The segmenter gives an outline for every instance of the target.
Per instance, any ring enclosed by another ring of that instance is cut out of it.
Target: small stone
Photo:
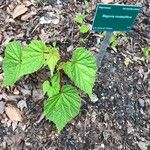
[[[94,103],[98,101],[98,98],[96,94],[92,94],[90,97],[91,101]]]
[[[144,107],[144,100],[143,99],[139,99],[139,105],[142,107]]]
[[[19,95],[19,91],[15,88],[13,92],[14,95]]]
[[[101,148],[105,148],[105,146],[102,142],[101,147]]]
[[[24,108],[27,108],[27,104],[25,100],[22,100],[18,102],[17,107],[21,109],[22,112]]]

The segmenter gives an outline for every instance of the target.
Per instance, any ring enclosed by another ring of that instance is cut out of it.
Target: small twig
[[[37,24],[31,32],[30,34],[34,34],[32,33],[37,29],[40,24],[41,23],[37,23]]]

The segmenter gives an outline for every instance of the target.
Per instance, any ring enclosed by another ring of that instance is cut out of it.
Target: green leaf
[[[87,25],[83,24],[82,24],[79,29],[81,33],[87,33],[89,31],[89,27]]]
[[[117,35],[115,35],[113,34],[110,39],[109,43],[111,44],[112,48],[116,48],[117,44],[118,44],[117,39]]]
[[[3,63],[4,79],[3,83],[5,84],[3,85],[11,85],[15,83],[19,78],[20,76],[20,72],[22,64],[22,51],[21,44],[19,42],[13,41],[15,42],[10,42],[6,47],[5,51],[5,55]]]
[[[92,90],[95,80],[97,68],[96,65],[96,61],[94,57],[90,52],[83,48],[78,48],[73,52],[73,56],[72,59],[68,62],[67,62],[63,65],[63,69],[65,73],[69,76],[72,81],[74,81],[75,85],[79,87],[81,89],[86,92],[90,95],[92,94]]]
[[[15,83],[20,77],[26,74],[32,73],[36,71],[42,67],[44,65],[45,61],[44,53],[48,53],[49,51],[49,50],[45,44],[42,41],[34,40],[25,48],[21,47],[21,45],[19,42],[13,41],[15,42],[10,42],[6,47],[5,52],[5,56],[3,64],[4,78],[4,84],[7,85],[11,85]]]
[[[83,15],[78,15],[77,17],[76,15],[75,21],[80,24],[82,24],[85,18],[85,16]]]
[[[57,63],[60,58],[59,53],[57,48],[53,47],[49,47],[49,52],[46,54],[44,56],[46,60],[46,62],[49,67],[51,72],[51,76],[53,76],[53,74],[55,67]]]
[[[74,117],[78,115],[80,107],[81,104],[79,95],[77,94],[77,90],[73,87],[69,85],[64,85],[62,88],[62,92],[58,94],[53,96],[53,97],[48,98],[44,105],[44,111],[46,118],[55,123],[58,130],[59,133],[69,121],[70,122]]]
[[[51,81],[51,85],[49,81],[45,81],[43,84],[43,90],[44,94],[47,93],[48,95],[48,97],[52,97],[54,95],[58,94],[60,89],[60,76],[57,72],[52,78]]]
[[[144,56],[147,57],[150,55],[150,47],[146,47],[142,49],[143,51]]]
[[[60,75],[61,74],[57,73],[51,78],[51,82],[53,89],[54,87],[55,93],[56,95],[59,91],[60,89]]]
[[[20,75],[23,75],[35,72],[36,71],[41,68],[44,64],[45,62],[44,53],[48,52],[47,46],[41,41],[37,40],[34,40],[24,49],[22,57],[22,63],[23,67],[20,73]]]
[[[47,80],[45,81],[44,82],[42,86],[43,89],[43,93],[45,94],[49,91],[51,87],[49,81]]]

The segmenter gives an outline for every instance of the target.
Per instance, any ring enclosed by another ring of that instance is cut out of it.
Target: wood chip
[[[47,35],[43,29],[41,29],[41,31],[39,35],[39,38],[46,43],[47,41],[48,43],[48,37],[49,39],[48,33]]]
[[[13,15],[12,13],[13,19],[14,19],[21,15],[25,13],[28,9],[26,6],[21,4],[21,5],[16,6],[16,8],[14,10]]]
[[[102,0],[103,3],[109,3],[113,2],[113,0]]]
[[[23,0],[23,3],[26,4],[24,5],[28,7],[32,5],[32,2],[27,0]]]
[[[10,104],[7,104],[7,107],[5,109],[6,114],[9,118],[11,121],[18,121],[22,122],[23,120],[23,113],[16,107]]]
[[[0,101],[0,114],[3,114],[4,112],[5,107],[5,103],[2,101]]]

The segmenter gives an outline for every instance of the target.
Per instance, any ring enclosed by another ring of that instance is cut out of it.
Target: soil
[[[43,115],[43,104],[45,98],[42,93],[41,86],[44,80],[48,78],[48,72],[47,68],[39,71],[31,75],[27,75],[23,77],[12,87],[6,87],[0,86],[0,102],[9,103],[16,105],[22,100],[26,103],[22,111],[26,118],[24,122],[16,124],[11,122],[5,113],[0,114],[0,150],[87,150],[150,150],[150,73],[149,58],[144,58],[142,50],[145,47],[150,46],[150,12],[148,0],[135,1],[125,0],[116,2],[127,4],[140,4],[143,8],[133,27],[132,31],[128,33],[124,33],[117,39],[118,43],[116,48],[109,46],[107,52],[97,73],[97,77],[93,91],[93,94],[99,99],[95,102],[89,97],[82,92],[81,95],[83,100],[80,114],[67,125],[59,135],[53,123],[46,120]],[[28,43],[33,39],[40,39],[49,44],[56,42],[60,52],[68,52],[70,55],[74,49],[79,46],[83,46],[90,50],[95,56],[100,48],[99,42],[103,40],[103,35],[92,31],[87,34],[83,34],[79,33],[77,24],[73,20],[78,13],[86,13],[86,23],[90,25],[95,11],[96,3],[101,1],[94,0],[90,3],[90,9],[85,8],[84,0],[65,0],[61,1],[47,0],[37,2],[25,0],[21,1],[17,0],[12,1],[8,0],[0,0],[0,62],[1,66],[4,55],[4,48],[7,43],[15,39],[22,42],[23,44]],[[36,13],[27,19],[22,18],[23,14],[13,19],[12,14],[15,5],[19,5],[26,2],[31,3],[25,7],[29,8],[25,14],[29,14]],[[40,19],[45,16],[50,19],[49,12],[54,12],[56,20],[59,17],[59,24],[48,23],[46,24],[40,24]],[[125,58],[130,58],[130,62],[126,67],[125,62]],[[3,72],[1,67],[0,72],[1,77]],[[126,43],[125,38],[129,38]]]

